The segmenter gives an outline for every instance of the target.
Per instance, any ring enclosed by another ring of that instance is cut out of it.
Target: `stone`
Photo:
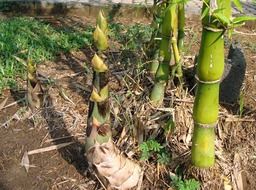
[[[237,102],[239,98],[242,85],[245,77],[246,67],[246,62],[244,54],[239,43],[232,43],[229,50],[228,59],[226,62],[223,76],[220,87],[220,102],[228,103],[232,104]]]

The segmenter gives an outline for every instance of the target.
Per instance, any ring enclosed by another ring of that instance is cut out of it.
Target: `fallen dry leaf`
[[[234,180],[233,185],[234,183],[234,189],[240,190],[244,190],[244,184],[242,175],[241,171],[242,173],[241,159],[240,155],[237,153],[236,152],[234,156],[234,160],[233,163],[234,161],[233,176]]]
[[[3,109],[7,102],[8,98],[7,96],[0,104],[0,111]]]
[[[27,155],[29,155],[41,153],[50,151],[55,150],[62,148],[63,148],[70,145],[74,143],[75,142],[69,142],[67,143],[63,143],[55,145],[54,145],[47,147],[38,149],[32,150],[28,152],[27,151]]]
[[[21,162],[21,166],[24,166],[27,172],[28,172],[29,168],[29,160],[27,151],[26,150],[22,158]]]

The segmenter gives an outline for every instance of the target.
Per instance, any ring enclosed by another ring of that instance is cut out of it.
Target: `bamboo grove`
[[[227,30],[230,37],[234,28],[241,25],[246,21],[251,20],[255,20],[255,17],[246,16],[242,16],[234,18],[231,17],[231,3],[234,3],[237,8],[242,12],[242,7],[239,0],[203,0],[202,14],[201,18],[203,27],[200,50],[196,67],[196,73],[195,77],[197,81],[197,87],[195,100],[193,109],[194,131],[192,142],[192,164],[196,166],[205,168],[213,166],[215,158],[214,150],[215,132],[215,127],[218,122],[219,94],[220,83],[224,69],[224,35]],[[184,38],[185,12],[184,7],[185,1],[174,0],[170,1],[155,1],[154,8],[154,18],[152,26],[158,28],[156,34],[153,34],[151,41],[156,39],[154,48],[153,60],[150,66],[149,71],[155,81],[153,89],[150,95],[151,104],[158,106],[162,104],[167,83],[170,79],[173,80],[176,76],[182,85],[182,57],[184,45]]]

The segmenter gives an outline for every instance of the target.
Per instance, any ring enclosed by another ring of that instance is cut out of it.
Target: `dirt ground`
[[[90,95],[92,75],[89,64],[94,52],[88,48],[66,54],[60,54],[55,61],[42,63],[38,70],[41,75],[47,94],[44,103],[44,107],[35,113],[31,114],[25,106],[24,101],[4,109],[0,110],[0,190],[38,190],[53,189],[82,190],[103,189],[93,171],[88,166],[84,153],[85,134],[89,95]],[[208,170],[196,170],[190,167],[189,160],[193,122],[191,117],[193,102],[193,93],[188,93],[180,89],[173,89],[169,86],[166,93],[167,97],[172,97],[172,102],[167,98],[165,102],[165,107],[172,105],[175,109],[173,113],[176,119],[176,129],[174,133],[168,135],[168,146],[173,158],[169,166],[160,166],[155,163],[141,161],[140,163],[145,170],[144,180],[141,189],[172,189],[170,185],[169,172],[175,173],[178,167],[183,168],[187,177],[193,177],[201,181],[201,189],[228,189],[232,186],[233,190],[244,189],[255,189],[256,183],[254,179],[256,175],[256,45],[256,37],[246,33],[256,32],[256,23],[251,23],[239,29],[240,33],[234,35],[232,40],[239,40],[244,51],[247,64],[245,78],[242,89],[244,96],[244,112],[242,117],[237,116],[239,106],[222,104],[220,111],[220,121],[216,131],[216,163],[214,167]],[[149,117],[147,113],[147,98],[152,85],[147,77],[145,70],[140,71],[136,65],[121,65],[122,61],[128,58],[122,53],[115,50],[107,52],[111,73],[111,92],[114,138],[119,148],[135,159],[139,159],[138,150],[134,143],[134,135],[131,128],[137,126],[141,121],[145,128],[145,138],[150,134],[157,137],[161,134],[158,129],[162,121],[158,120],[158,124],[152,119],[153,115],[159,115],[163,112],[151,108]],[[186,67],[193,65],[193,57],[198,51],[200,43],[200,24],[197,18],[190,18],[187,23],[186,34],[187,39]],[[26,86],[24,81],[18,79],[20,83],[20,89],[15,90],[5,90],[0,98],[0,103],[8,96],[7,105],[24,98]],[[22,159],[25,152],[55,145],[59,145],[67,142],[73,142],[69,146],[36,154],[29,155],[29,172],[21,164]],[[122,136],[125,128],[127,136]],[[46,82],[45,78],[52,79]],[[61,93],[63,89],[66,96]],[[130,51],[130,56],[134,56]],[[136,56],[137,52],[133,52]]]

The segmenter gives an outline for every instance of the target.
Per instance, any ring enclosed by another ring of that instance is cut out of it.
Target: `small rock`
[[[220,102],[231,103],[231,104],[237,102],[238,98],[239,100],[240,92],[241,88],[244,80],[246,68],[246,61],[244,55],[244,54],[239,43],[232,43],[230,47],[228,56],[228,60],[226,62],[223,76],[222,81],[220,87]]]

